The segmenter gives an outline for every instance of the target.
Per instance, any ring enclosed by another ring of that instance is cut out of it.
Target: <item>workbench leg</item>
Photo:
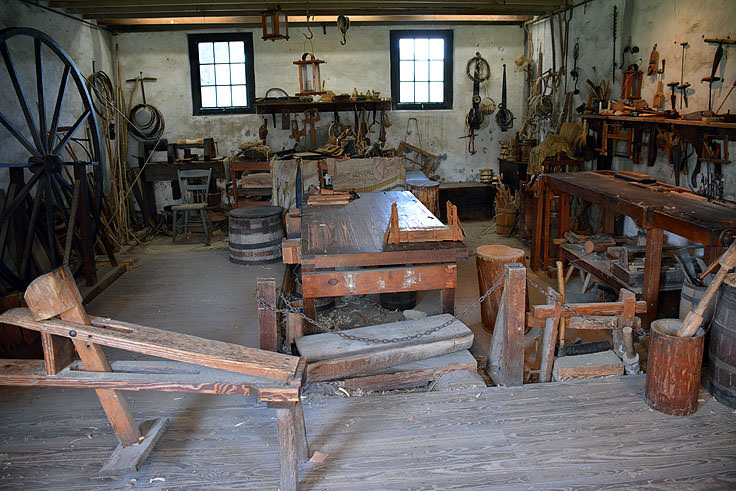
[[[441,302],[441,313],[454,315],[455,307],[455,288],[448,288],[440,290]]]
[[[644,281],[642,294],[643,298],[647,305],[647,310],[643,324],[644,329],[648,329],[650,325],[656,318],[658,306],[663,240],[663,230],[659,228],[647,229],[645,265],[644,270]]]
[[[304,313],[309,319],[316,320],[316,307],[315,298],[304,297],[303,302]],[[304,326],[304,334],[310,334],[314,331],[315,327],[310,323],[306,322]]]
[[[276,306],[276,284],[274,278],[257,278],[257,297],[260,301],[258,303],[259,348],[263,350],[278,352],[278,321],[275,310]]]
[[[503,384],[507,386],[522,386],[524,376],[524,337],[526,289],[526,268],[519,263],[505,265],[506,278],[504,282],[504,304],[499,307],[504,309],[503,314],[503,326],[495,326],[496,329],[503,329],[504,331],[501,367]]]
[[[294,405],[292,412],[295,428],[295,438],[297,450],[297,455],[300,462],[305,462],[310,459],[310,454],[306,431],[305,421],[304,417],[303,408],[301,401],[297,401]]]
[[[561,193],[559,196],[559,208],[558,237],[562,238],[566,232],[570,230],[570,195],[566,193]],[[564,264],[562,245],[558,245],[558,260]]]
[[[542,244],[543,227],[544,197],[546,187],[543,179],[540,179],[537,184],[538,188],[536,207],[536,217],[532,240],[531,263],[531,269],[536,272],[540,266],[540,260],[542,252],[541,244]]]
[[[552,201],[554,197],[552,190],[548,188],[545,193],[544,214],[543,220],[544,224],[543,258],[543,268],[546,272],[549,263],[550,245],[552,240],[551,233],[551,219],[550,221],[551,213]]]
[[[297,453],[293,412],[293,408],[284,408],[278,407],[276,410],[279,446],[280,486],[281,491],[296,491],[298,484],[298,470]]]
[[[716,246],[705,246],[704,249],[704,261],[706,266],[712,264],[715,260],[719,258],[720,254],[723,252],[723,248]]]
[[[613,211],[608,209],[604,209],[603,214],[603,230],[602,230],[604,234],[613,235],[615,230],[615,223],[616,215]]]

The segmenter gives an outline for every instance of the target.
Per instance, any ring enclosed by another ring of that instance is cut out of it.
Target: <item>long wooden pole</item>
[[[557,261],[556,264],[557,269],[557,273],[558,287],[561,298],[561,302],[565,304],[566,298],[564,275],[563,265],[561,261]],[[565,330],[567,318],[561,317],[559,321],[559,340],[560,352],[562,352],[565,345]]]

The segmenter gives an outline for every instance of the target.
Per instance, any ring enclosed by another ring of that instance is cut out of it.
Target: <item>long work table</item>
[[[302,209],[301,224],[301,259],[304,306],[306,315],[315,318],[315,298],[322,297],[428,290],[441,290],[441,313],[454,313],[454,294],[457,281],[457,260],[469,256],[463,242],[453,241],[404,243],[396,245],[385,244],[384,235],[390,218],[392,202],[397,204],[401,227],[432,228],[443,224],[415,197],[408,191],[362,192],[359,198],[343,205],[307,205]]]
[[[663,232],[667,231],[703,245],[705,252],[705,262],[709,263],[716,259],[729,237],[736,232],[736,207],[710,202],[683,189],[661,184],[642,184],[617,178],[612,171],[546,174],[543,179],[545,192],[552,192],[559,195],[559,237],[570,229],[570,196],[604,207],[606,214],[603,233],[613,234],[614,219],[617,214],[631,217],[638,226],[646,230],[647,237],[643,291],[641,295],[647,303],[647,312],[644,320],[647,327],[656,318],[660,278],[663,241]],[[542,237],[537,235],[534,241],[533,255],[540,255]],[[549,242],[551,237],[544,237]]]

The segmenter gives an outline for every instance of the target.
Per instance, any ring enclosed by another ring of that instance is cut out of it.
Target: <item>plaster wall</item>
[[[348,32],[346,45],[341,47],[339,33],[334,25],[328,25],[325,35],[320,26],[313,25],[313,51],[317,57],[326,61],[320,68],[327,89],[339,94],[378,89],[383,97],[390,95],[389,30],[394,29],[454,29],[454,65],[453,69],[454,107],[448,110],[416,111],[393,111],[388,114],[393,125],[387,130],[388,144],[395,146],[406,137],[408,118],[417,118],[418,135],[413,121],[406,140],[440,156],[435,171],[442,181],[476,181],[482,168],[498,169],[499,142],[508,140],[519,129],[522,94],[522,76],[511,69],[507,72],[509,109],[517,116],[513,130],[502,133],[493,119],[476,140],[477,153],[471,156],[467,151],[467,139],[459,139],[466,133],[465,116],[471,105],[472,84],[465,75],[466,62],[478,51],[491,63],[492,79],[485,85],[489,95],[498,103],[501,97],[502,63],[508,63],[512,69],[514,57],[523,51],[523,30],[517,25],[469,25],[373,26],[352,24]],[[240,115],[193,116],[187,38],[187,31],[120,33],[114,40],[120,47],[121,77],[132,78],[142,70],[145,76],[157,77],[159,81],[146,84],[147,100],[161,109],[166,119],[165,137],[174,140],[181,138],[215,137],[221,156],[235,153],[242,142],[256,139],[263,118],[254,114]],[[254,45],[256,97],[263,97],[268,88],[279,87],[291,94],[298,92],[298,75],[296,66],[292,64],[306,50],[312,50],[302,34],[307,28],[291,26],[289,41],[262,41],[260,29],[219,29],[210,32],[253,32]],[[281,117],[277,114],[277,128],[273,127],[272,118],[268,116],[268,145],[277,150],[294,147],[295,141],[288,138],[289,131],[281,130]],[[326,140],[328,126],[333,117],[332,113],[322,113],[317,128],[317,145]],[[340,113],[343,122],[353,125],[353,113]],[[296,148],[307,149],[310,144],[303,139]],[[374,126],[372,142],[378,137],[378,128]]]
[[[684,81],[692,84],[688,91],[689,107],[680,109],[679,94],[676,108],[681,114],[708,109],[708,84],[700,81],[704,77],[710,75],[716,45],[705,43],[703,38],[736,38],[733,22],[736,17],[736,2],[729,0],[704,0],[695,3],[687,0],[595,0],[573,9],[570,23],[567,72],[573,68],[572,50],[577,39],[580,44],[580,56],[578,60],[580,94],[574,97],[573,108],[587,101],[589,90],[586,79],[597,83],[603,80],[611,81],[612,71],[612,12],[615,5],[618,9],[616,52],[617,64],[621,62],[622,51],[629,41],[641,49],[636,56],[627,58],[627,65],[638,61],[644,72],[641,96],[651,104],[656,88],[657,79],[646,76],[646,65],[655,42],[661,59],[665,59],[664,89],[666,97],[666,108],[670,108],[670,93],[666,83],[680,80],[682,53],[680,42],[688,41],[685,58]],[[736,46],[726,48],[717,75],[723,80],[713,85],[714,111],[719,106],[736,78]],[[638,165],[627,159],[614,158],[613,168],[647,173],[664,182],[674,183],[673,167],[661,150],[654,167],[647,167],[645,163]],[[542,51],[545,69],[550,68],[552,59],[550,23],[549,19],[530,25],[530,35],[534,60]],[[724,186],[724,198],[736,200],[736,162],[723,166]],[[622,71],[617,69],[612,95],[616,100],[620,94]],[[736,94],[732,94],[720,112],[736,112]],[[695,168],[696,156],[692,154],[687,164],[690,172]],[[736,155],[736,143],[730,143],[729,155]],[[680,181],[683,186],[690,179],[683,174]],[[568,80],[568,90],[572,90],[573,82],[571,76]],[[565,91],[559,90],[559,99],[563,100]],[[555,21],[555,34],[559,36],[559,27]],[[560,66],[560,55],[557,51],[557,66]],[[588,168],[593,168],[595,162],[587,162]]]
[[[50,36],[74,60],[83,76],[92,73],[92,63],[94,59],[96,69],[105,71],[112,76],[111,33],[16,0],[6,0],[0,10],[0,29],[11,27],[27,27],[39,30]],[[28,37],[11,39],[7,44],[35,125],[38,126],[38,105],[33,44]],[[0,110],[29,141],[33,141],[25,121],[4,64],[0,60],[0,84],[5,90],[0,102]],[[43,48],[45,100],[47,120],[51,121],[63,67],[51,51]],[[3,150],[2,162],[26,162],[30,154],[4,128],[0,126],[0,146]],[[81,100],[70,79],[59,126],[70,126],[81,113]],[[8,178],[7,170],[1,169],[0,182],[4,188]],[[76,136],[84,137],[84,130],[80,130]],[[72,145],[75,151],[82,155],[82,150]]]

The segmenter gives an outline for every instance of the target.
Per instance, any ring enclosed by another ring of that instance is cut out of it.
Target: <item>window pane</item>
[[[230,57],[229,61],[232,63],[240,63],[245,61],[244,42],[240,41],[233,41],[229,43]]]
[[[200,84],[203,86],[210,85],[214,85],[215,83],[214,65],[200,65]]]
[[[400,98],[399,103],[414,103],[414,82],[400,82],[400,93],[399,98]]]
[[[198,43],[199,55],[199,63],[213,63],[214,59],[213,50],[213,43]]]
[[[400,61],[400,66],[399,81],[414,81],[414,61]]]
[[[399,56],[401,60],[412,60],[414,57],[414,39],[410,38],[403,38],[399,40]]]
[[[245,74],[245,64],[240,63],[238,64],[234,64],[230,65],[231,75],[231,83],[235,85],[241,85],[246,83]]]
[[[215,107],[216,105],[215,89],[214,85],[209,87],[201,87],[201,96],[202,100],[201,101],[202,107]]]
[[[230,86],[217,86],[217,107],[226,107],[231,106],[231,90]]]
[[[214,47],[215,63],[225,63],[229,62],[229,58],[228,43],[226,42],[214,42]]]
[[[435,60],[444,59],[444,39],[440,38],[429,39],[429,58]]]
[[[429,40],[425,38],[421,38],[419,39],[415,39],[415,54],[414,58],[417,59],[425,59],[425,60],[429,58],[428,52],[429,48]]]
[[[230,66],[227,64],[220,64],[215,65],[216,85],[230,85]]]
[[[246,85],[233,85],[232,88],[232,106],[246,106],[247,104],[246,89]]]
[[[429,62],[424,60],[417,60],[415,63],[415,80],[420,81],[429,81]]]
[[[435,103],[439,103],[444,102],[444,88],[442,82],[430,82],[429,87],[430,85],[429,102]]]
[[[434,81],[443,81],[444,73],[444,61],[429,61],[429,80]]]
[[[429,92],[428,82],[415,82],[415,100],[414,102],[418,103],[429,102],[429,97],[428,90]]]

